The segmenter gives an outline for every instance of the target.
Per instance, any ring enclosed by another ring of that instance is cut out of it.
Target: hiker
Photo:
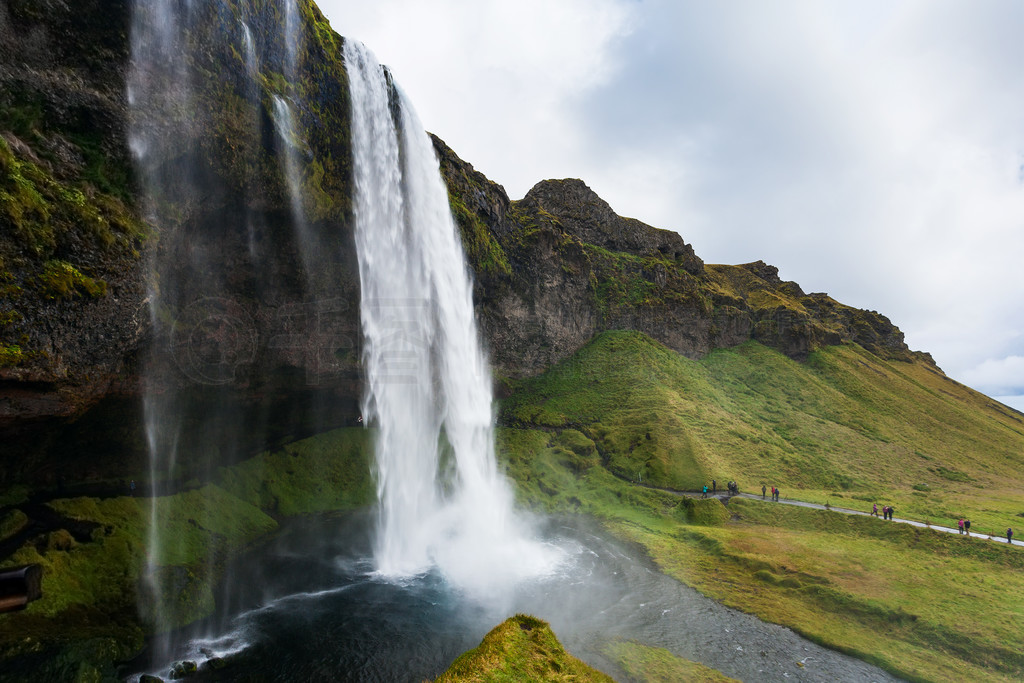
[[[702,494],[701,498],[707,498],[708,489],[708,485],[704,485],[703,487]]]
[[[764,485],[762,485],[762,499],[764,500],[766,496],[766,486]]]
[[[958,530],[960,534],[964,534],[964,519],[960,518],[958,522]]]
[[[780,498],[780,492],[778,488],[776,488],[775,491],[775,498],[776,502],[778,502]]]
[[[969,532],[971,524],[970,520],[968,519],[964,521],[964,526],[966,535],[970,536]]]
[[[717,481],[713,478],[712,485],[712,493],[717,493]]]
[[[877,503],[873,503],[873,508],[872,515],[877,517],[878,516],[878,512]]]
[[[1007,528],[1006,533],[1007,538],[1007,542],[1012,544],[1012,540],[1013,532],[1012,528]]]
[[[129,486],[130,492],[130,496],[134,497],[134,495],[136,487],[136,483],[133,478],[130,482]]]
[[[889,507],[888,505],[888,518],[890,521],[893,520],[894,507],[890,505]]]

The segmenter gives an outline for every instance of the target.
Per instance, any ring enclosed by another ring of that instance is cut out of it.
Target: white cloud
[[[365,42],[383,63],[388,65],[415,105],[425,126],[442,137],[453,149],[518,198],[541,179],[582,173],[574,161],[586,144],[568,110],[580,94],[606,81],[615,69],[607,52],[612,41],[629,30],[630,8],[615,0],[520,0],[512,1],[442,0],[426,3],[415,0],[383,0],[371,3],[354,0],[324,0],[318,3],[338,32]]]
[[[985,389],[991,395],[1001,395],[1024,394],[1024,356],[1013,355],[1004,358],[988,359],[962,373],[963,381],[969,385]]]
[[[1024,395],[1010,395],[1008,396],[994,396],[993,398],[1006,405],[1020,412],[1024,412]]]

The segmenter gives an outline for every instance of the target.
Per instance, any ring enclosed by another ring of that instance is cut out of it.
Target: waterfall
[[[354,291],[347,245],[347,213],[316,200],[324,146],[320,116],[326,104],[303,99],[315,76],[305,67],[304,6],[288,0],[242,6],[227,1],[133,0],[129,139],[142,191],[142,208],[158,236],[150,255],[152,353],[144,365],[144,407],[150,459],[145,584],[139,605],[156,636],[152,646],[156,659],[171,657],[183,635],[175,629],[221,601],[232,577],[223,575],[215,533],[206,549],[168,530],[188,515],[185,491],[217,481],[223,468],[242,461],[296,429],[329,425],[325,404],[349,406],[330,386],[304,385],[299,393],[282,370],[303,369],[293,348],[292,309],[337,312],[340,297]],[[512,495],[495,462],[490,372],[475,329],[471,283],[433,148],[409,104],[365,49],[346,41],[352,102],[338,102],[331,115],[351,112],[355,228],[366,381],[362,412],[374,433],[380,517],[375,559],[380,576],[409,577],[437,568],[456,585],[482,593],[546,566],[547,555],[534,547],[512,511]],[[348,327],[327,319],[322,335],[308,343],[327,341],[334,352]],[[291,411],[293,394],[304,398],[306,409]],[[348,165],[323,164],[345,174]],[[222,510],[202,509],[213,520]]]
[[[276,131],[281,144],[281,161],[288,188],[293,225],[297,235],[300,255],[303,265],[303,270],[309,280],[313,279],[314,256],[311,251],[314,243],[305,214],[303,198],[301,161],[295,119],[290,104],[282,97],[275,94],[273,98],[274,109],[273,116]]]
[[[193,106],[190,74],[181,57],[185,44],[185,31],[191,19],[190,13],[171,0],[137,1],[133,7],[131,37],[132,62],[128,80],[128,97],[130,108],[129,142],[143,190],[143,209],[148,223],[163,228],[169,225],[167,207],[172,204],[186,211],[196,196],[194,174],[188,163],[172,164],[167,161],[175,158],[175,146],[189,144],[195,133],[191,116],[181,115]],[[163,537],[161,523],[160,486],[176,469],[180,433],[179,424],[166,417],[175,410],[173,393],[145,391],[143,403],[146,435],[149,454],[149,498],[146,565],[144,579],[148,594],[145,606],[140,600],[140,612],[162,632],[168,627],[161,607],[170,595],[159,572],[162,559],[176,539]],[[163,298],[155,277],[149,277],[149,296],[152,329],[167,329],[159,314]],[[162,635],[154,641],[154,649],[163,657],[171,650],[171,637]],[[151,275],[157,270],[157,257],[152,255]],[[157,364],[150,358],[150,371]]]
[[[351,88],[356,234],[361,290],[361,319],[364,340],[363,359],[366,385],[363,407],[366,424],[375,430],[375,473],[380,507],[375,559],[380,574],[398,577],[417,575],[435,566],[462,588],[488,590],[540,569],[547,561],[545,554],[531,544],[512,512],[512,494],[495,461],[491,375],[475,326],[470,277],[433,147],[406,98],[364,45],[346,39],[344,53]]]
[[[243,31],[243,41],[245,48],[245,53],[247,72],[251,83],[256,84],[259,74],[259,60],[255,43],[255,39],[248,24],[242,21],[241,24]]]

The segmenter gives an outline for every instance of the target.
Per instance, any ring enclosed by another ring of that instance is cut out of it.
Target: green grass
[[[636,332],[603,333],[573,357],[538,377],[519,382],[502,406],[499,452],[524,504],[539,509],[586,512],[603,519],[614,532],[643,545],[666,572],[726,604],[792,628],[815,641],[865,659],[910,680],[1018,680],[1024,673],[1024,637],[1018,628],[1024,611],[1023,554],[1016,548],[873,519],[737,499],[726,508],[716,501],[686,500],[639,483],[695,490],[704,483],[736,479],[746,492],[777,484],[786,496],[869,511],[873,502],[895,504],[897,515],[950,525],[961,513],[973,518],[976,531],[1002,533],[1024,508],[1021,468],[1024,445],[1024,417],[950,380],[924,362],[886,361],[852,345],[821,349],[801,364],[756,343],[714,352],[700,361],[687,360]]]
[[[565,651],[546,622],[528,615],[517,614],[496,627],[486,635],[480,645],[457,658],[446,672],[436,679],[437,683],[518,683],[522,681],[553,682],[612,682],[610,677],[588,666]]]
[[[1004,530],[1023,509],[1021,479],[1015,474],[1024,462],[1024,417],[950,380],[923,363],[882,360],[854,345],[831,347],[814,352],[806,363],[799,363],[753,341],[733,349],[715,351],[700,361],[688,360],[637,332],[611,332],[600,335],[574,356],[540,376],[514,384],[512,396],[502,404],[501,421],[505,426],[558,431],[571,428],[593,441],[603,466],[618,477],[664,487],[695,490],[713,478],[722,484],[734,478],[746,492],[777,484],[784,493],[835,504],[854,497],[893,504],[901,515],[945,523],[968,511],[977,525]]]
[[[651,647],[632,641],[617,641],[605,647],[605,653],[619,663],[629,676],[643,683],[676,683],[680,681],[711,683],[736,683],[734,679],[704,665],[677,656],[662,648]]]
[[[873,519],[736,499],[728,507],[740,519],[718,527],[682,528],[671,534],[633,522],[613,524],[618,532],[645,545],[663,570],[728,605],[787,626],[820,643],[881,666],[909,680],[1018,680],[1024,670],[1019,619],[1024,610],[1023,553],[1005,546]]]
[[[222,487],[236,496],[271,514],[287,517],[333,510],[351,509],[372,503],[375,499],[375,492],[369,473],[370,446],[366,430],[361,428],[343,428],[283,446],[280,450],[264,453],[233,467],[220,469],[219,480]]]

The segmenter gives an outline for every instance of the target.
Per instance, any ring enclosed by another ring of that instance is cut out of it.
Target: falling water
[[[183,2],[176,0],[134,0],[132,15],[132,59],[129,77],[130,143],[139,177],[147,220],[159,234],[158,247],[151,252],[149,297],[154,344],[146,364],[144,406],[150,462],[150,501],[145,594],[139,607],[159,635],[153,645],[158,657],[173,650],[177,599],[184,586],[196,590],[204,589],[200,582],[219,579],[213,551],[201,555],[207,566],[197,567],[192,584],[174,572],[175,559],[194,553],[180,537],[163,532],[176,503],[171,497],[189,481],[209,482],[222,465],[233,463],[267,441],[258,406],[247,405],[235,385],[236,375],[255,364],[258,330],[245,310],[311,295],[265,276],[286,267],[276,252],[266,253],[266,238],[258,235],[269,217],[280,220],[282,214],[267,212],[255,192],[265,192],[266,185],[252,171],[227,180],[217,158],[215,121],[226,111],[214,105],[221,93],[234,92],[241,96],[228,119],[243,122],[237,137],[239,168],[259,169],[265,148],[261,120],[265,109],[260,69],[288,73],[294,90],[300,14],[294,0],[287,0],[288,35],[275,42],[273,17],[265,5],[249,4],[241,18],[227,1]],[[293,242],[302,257],[311,250],[301,194],[305,142],[288,100],[275,94],[270,114],[277,131],[276,151],[295,233]],[[216,55],[210,36],[235,35],[231,51],[245,55],[244,72]],[[258,385],[264,379],[254,373],[245,379]],[[260,21],[255,33],[249,21]]]
[[[466,589],[488,590],[544,568],[549,558],[528,540],[512,512],[512,495],[495,462],[490,371],[475,328],[470,278],[433,147],[407,100],[365,46],[347,39],[345,49],[352,99],[352,138],[355,173],[356,242],[359,263],[366,386],[363,408],[368,425],[376,429],[376,479],[380,506],[379,533],[374,556],[380,572],[389,576],[412,576],[437,566],[447,577]]]
[[[303,176],[297,130],[291,106],[282,96],[273,95],[274,110],[273,117],[275,128],[282,145],[281,161],[287,183],[294,229],[297,233],[300,256],[303,262],[303,272],[312,279],[313,256],[311,250],[313,244],[305,214],[303,198],[302,180]]]
[[[243,31],[243,40],[245,48],[245,52],[247,71],[251,83],[255,84],[259,76],[259,60],[256,49],[255,40],[249,25],[243,21],[241,24]]]
[[[248,23],[241,20],[242,35],[245,52],[247,83],[245,94],[252,106],[250,125],[252,130],[258,137],[261,133],[262,123],[257,106],[260,99],[260,60],[254,35]],[[246,206],[246,226],[249,256],[255,262],[259,256],[256,244],[256,220],[253,209]]]
[[[180,115],[191,108],[192,94],[190,78],[181,56],[185,41],[184,31],[192,16],[172,0],[153,0],[149,2],[137,2],[132,13],[132,67],[128,80],[128,97],[131,110],[129,142],[144,190],[146,218],[152,225],[166,226],[165,207],[172,202],[187,209],[195,195],[194,177],[188,164],[169,164],[167,160],[175,158],[175,146],[189,143],[195,133],[191,117]],[[175,399],[171,394],[146,391],[144,398],[144,415],[150,462],[150,497],[146,571],[144,575],[152,607],[140,606],[140,611],[160,629],[166,627],[159,605],[165,601],[166,592],[158,572],[162,556],[175,539],[165,539],[161,531],[158,486],[176,467],[179,437],[178,424],[165,419]],[[150,278],[150,308],[152,329],[160,330],[164,325],[158,314],[162,296],[154,278]],[[170,639],[162,636],[154,644],[156,649],[164,653],[170,649]]]

